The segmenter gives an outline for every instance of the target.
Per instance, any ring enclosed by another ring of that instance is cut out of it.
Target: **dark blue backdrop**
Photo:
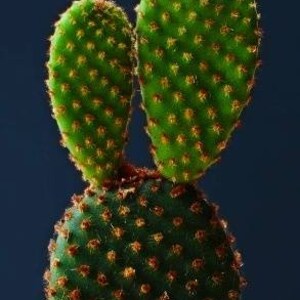
[[[299,210],[300,206],[299,187],[299,164],[300,144],[299,140],[300,92],[299,86],[300,78],[300,36],[298,22],[299,2],[295,0],[277,1],[261,1],[260,8],[265,35],[262,52],[263,66],[259,75],[253,102],[243,116],[243,126],[235,135],[228,150],[224,153],[222,161],[209,172],[201,185],[210,198],[221,206],[221,212],[230,222],[230,227],[238,240],[238,247],[242,250],[245,264],[244,270],[250,283],[244,295],[244,300],[299,300]],[[67,152],[59,146],[59,134],[55,123],[52,119],[44,84],[46,74],[44,66],[48,45],[47,38],[53,31],[52,25],[59,15],[69,4],[71,0],[34,1],[13,0],[1,3],[0,33],[0,182],[1,208],[0,223],[1,232],[0,245],[0,300],[33,300],[43,299],[42,275],[47,263],[47,245],[53,231],[53,225],[61,216],[73,192],[81,193],[85,185],[81,180],[79,174],[67,158]],[[131,138],[127,150],[128,158],[138,165],[152,166],[143,129],[144,116],[136,108],[130,130]],[[137,0],[123,1],[115,1],[123,5],[134,19],[133,7],[137,4]]]

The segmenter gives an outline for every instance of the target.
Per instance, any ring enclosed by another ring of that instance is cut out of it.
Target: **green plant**
[[[195,189],[194,185],[176,185],[152,172],[141,170],[121,176],[124,181],[117,181],[107,190],[86,190],[84,195],[72,197],[73,206],[66,210],[64,217],[55,227],[58,237],[50,243],[50,259],[51,271],[46,272],[46,278],[49,282],[47,293],[50,299],[132,299],[238,299],[245,280],[239,274],[240,261],[239,254],[231,249],[234,238],[225,231],[226,222],[218,217],[216,206],[208,203],[203,194]]]
[[[138,39],[138,67],[143,99],[143,105],[147,116],[148,124],[147,131],[153,144],[152,152],[159,171],[168,178],[177,182],[187,182],[197,179],[204,174],[207,168],[219,159],[220,153],[226,146],[234,128],[238,126],[238,120],[243,109],[248,103],[250,99],[250,92],[254,83],[254,74],[259,62],[257,57],[260,34],[258,26],[258,18],[255,1],[249,0],[217,0],[184,1],[152,0],[141,0],[138,11],[137,33]]]
[[[127,126],[133,89],[132,85],[133,75],[132,46],[132,27],[125,14],[121,9],[109,2],[86,0],[88,1],[75,1],[71,7],[64,13],[55,25],[55,34],[50,38],[51,44],[50,55],[48,63],[49,77],[47,83],[54,115],[59,127],[62,137],[62,144],[70,150],[70,157],[83,174],[83,178],[95,185],[100,185],[106,180],[115,175],[121,162],[124,143],[127,136]]]
[[[212,300],[238,300],[246,283],[239,270],[242,265],[241,256],[234,246],[235,239],[228,231],[226,222],[217,215],[217,206],[208,202],[202,193],[193,184],[219,156],[220,151],[225,147],[244,107],[248,103],[257,65],[257,51],[260,40],[255,3],[248,0],[214,0],[187,1],[142,0],[139,7],[135,36],[123,11],[113,3],[105,0],[77,0],[62,16],[51,39],[48,85],[54,114],[63,137],[63,142],[68,148],[76,164],[90,184],[83,195],[73,195],[71,206],[55,226],[56,237],[49,243],[50,267],[45,274],[47,299],[54,300],[146,299],[173,300],[191,299]],[[143,105],[147,116],[148,132],[153,144],[151,148],[158,170],[138,169],[127,164],[122,155],[130,109],[134,63],[132,45],[135,41],[138,77],[142,88]],[[74,109],[74,98],[77,102],[79,109]],[[93,143],[85,143],[90,136]],[[84,64],[77,64],[84,57]],[[88,115],[94,115],[87,123]]]

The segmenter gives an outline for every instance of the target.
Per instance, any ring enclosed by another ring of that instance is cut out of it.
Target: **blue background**
[[[210,170],[201,185],[211,200],[221,205],[221,214],[229,220],[231,230],[237,238],[245,263],[244,269],[250,284],[244,294],[244,300],[299,300],[299,210],[300,206],[299,169],[300,144],[299,140],[300,92],[299,86],[300,78],[300,37],[298,19],[299,4],[297,0],[275,1],[261,1],[262,24],[265,34],[262,51],[263,66],[259,74],[252,104],[243,115],[243,125],[235,135],[221,162]],[[67,151],[60,147],[57,126],[52,118],[44,83],[46,72],[44,65],[49,44],[47,39],[53,31],[52,24],[71,2],[66,0],[39,1],[35,0],[1,2],[0,35],[0,209],[0,300],[28,300],[43,299],[42,274],[47,265],[47,245],[53,231],[53,225],[61,216],[73,193],[81,193],[85,185],[67,157]],[[152,163],[148,151],[148,140],[143,132],[144,116],[136,108],[130,128],[131,139],[127,147],[128,159],[138,165],[151,167]],[[125,1],[115,1],[124,6],[134,20],[133,7],[137,4],[137,0]],[[134,100],[137,108],[139,97]]]

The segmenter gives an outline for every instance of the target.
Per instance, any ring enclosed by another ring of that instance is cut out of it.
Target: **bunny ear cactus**
[[[50,57],[47,65],[49,72],[49,79],[47,83],[54,115],[62,135],[62,143],[69,149],[71,158],[82,172],[84,179],[97,186],[114,176],[122,159],[122,153],[127,134],[127,127],[133,90],[132,83],[133,78],[132,49],[132,27],[123,11],[113,3],[101,0],[75,1],[55,25],[55,32],[51,39]]]
[[[257,54],[260,39],[256,3],[249,0],[198,0],[190,1],[142,0],[138,8],[138,17],[135,38],[130,24],[124,12],[112,2],[101,0],[80,0],[74,2],[56,24],[55,32],[51,39],[48,86],[54,115],[62,135],[62,142],[69,150],[72,159],[90,185],[83,195],[72,196],[72,206],[66,210],[64,216],[55,226],[55,235],[49,246],[50,267],[45,274],[47,300],[118,300],[133,299],[156,300],[239,300],[246,281],[241,275],[241,256],[234,246],[235,238],[227,231],[227,222],[218,216],[217,206],[208,202],[203,194],[193,184],[218,158],[228,141],[243,109],[248,103],[256,69],[258,65]],[[127,134],[134,67],[133,52],[137,57],[137,68],[148,125],[148,132],[153,144],[151,148],[159,171],[135,168],[122,161],[122,151]],[[136,41],[137,51],[132,49]]]
[[[137,28],[138,62],[138,73],[142,90],[143,104],[147,116],[148,124],[147,130],[153,144],[152,149],[157,167],[164,176],[176,182],[186,182],[197,179],[206,171],[208,167],[218,160],[221,152],[225,147],[234,129],[238,124],[238,120],[243,109],[248,103],[250,99],[250,92],[254,83],[254,75],[258,65],[258,48],[260,41],[260,31],[258,27],[258,16],[255,0],[197,0],[191,1],[141,0],[138,10]]]

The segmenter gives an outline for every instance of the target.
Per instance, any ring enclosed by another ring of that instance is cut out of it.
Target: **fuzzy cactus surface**
[[[127,134],[127,125],[130,113],[130,104],[133,92],[132,81],[133,74],[132,53],[132,28],[124,11],[111,2],[100,0],[82,0],[73,2],[70,8],[63,14],[55,25],[55,33],[50,37],[51,44],[48,65],[49,77],[47,83],[54,115],[62,136],[62,144],[69,149],[71,159],[82,173],[84,179],[95,185],[101,185],[104,181],[113,177],[121,162],[123,149]]]
[[[261,34],[258,24],[259,17],[256,2],[252,0],[197,0],[192,1],[176,0],[141,0],[137,9],[138,15],[136,28],[138,57],[138,72],[142,93],[144,110],[147,116],[148,126],[147,130],[152,142],[152,152],[159,171],[166,177],[177,182],[187,182],[200,178],[210,166],[218,160],[221,152],[226,146],[234,129],[238,126],[240,114],[250,99],[250,93],[254,83],[254,75],[259,64],[258,55]]]
[[[106,0],[75,0],[55,25],[55,32],[51,38],[50,55],[47,65],[49,73],[47,84],[54,116],[62,136],[62,144],[69,149],[71,159],[90,185],[82,195],[74,195],[71,200],[72,204],[55,226],[55,234],[49,245],[50,265],[44,275],[46,300],[190,300],[240,300],[246,281],[241,272],[242,261],[233,236],[227,229],[227,222],[218,215],[218,206],[209,202],[206,197],[194,184],[220,156],[221,151],[226,147],[234,129],[238,126],[241,113],[249,102],[257,68],[261,31],[258,25],[259,16],[255,0],[173,0],[142,0],[137,8],[137,24],[134,32],[125,12],[113,2]],[[130,116],[135,66],[141,88],[142,105],[147,117],[147,130],[152,142],[151,150],[158,170],[139,169],[126,163],[123,153]]]
[[[66,210],[63,219],[59,221],[55,227],[57,235],[50,243],[50,269],[44,274],[48,284],[46,291],[48,300],[150,299],[179,300],[187,299],[208,300],[240,300],[241,287],[246,283],[239,271],[241,260],[239,252],[233,250],[234,237],[226,230],[226,222],[218,216],[216,206],[208,202],[205,196],[191,185],[177,185],[146,169],[138,170],[131,169],[127,174],[105,189],[87,189],[83,195],[73,195],[72,200],[73,206]]]

